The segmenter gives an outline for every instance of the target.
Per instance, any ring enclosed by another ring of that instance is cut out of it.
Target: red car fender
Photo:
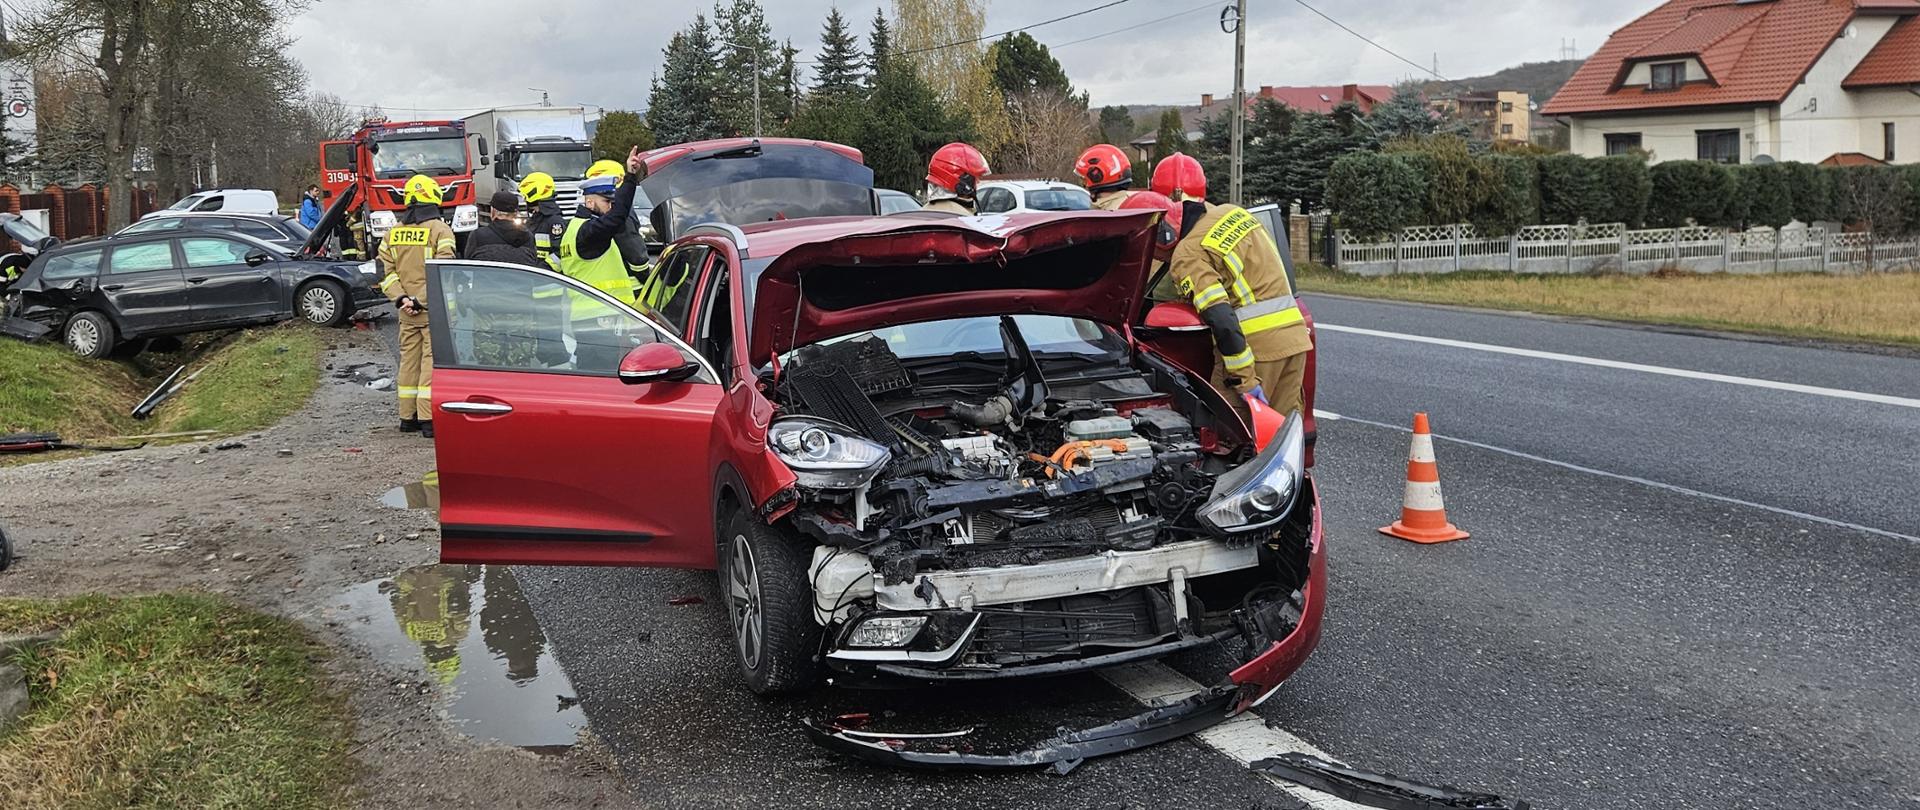
[[[1321,510],[1317,489],[1314,495],[1308,582],[1302,590],[1304,601],[1301,618],[1292,632],[1232,671],[1228,680],[1240,688],[1231,714],[1237,714],[1260,704],[1294,673],[1316,647],[1322,631],[1322,622],[1328,585]]]
[[[716,421],[715,459],[731,463],[747,491],[738,494],[767,520],[772,521],[793,507],[792,501],[782,504],[776,501],[777,496],[791,489],[797,479],[794,473],[766,446],[767,433],[775,408],[746,376],[736,376],[736,381],[727,393],[725,410]]]

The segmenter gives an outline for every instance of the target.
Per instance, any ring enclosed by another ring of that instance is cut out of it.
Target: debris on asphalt
[[[1339,797],[1348,801],[1388,810],[1529,810],[1530,804],[1520,800],[1509,802],[1494,794],[1466,791],[1448,786],[1429,785],[1383,773],[1371,772],[1349,767],[1297,752],[1288,752],[1275,757],[1255,761],[1249,764],[1251,769]]]
[[[246,447],[245,443],[238,441],[226,441],[214,445],[212,449],[222,451],[226,450],[241,449]]]
[[[842,715],[852,722],[802,720],[803,727],[813,743],[856,759],[893,766],[970,770],[986,770],[1047,765],[1057,775],[1066,775],[1090,758],[1135,750],[1189,735],[1228,719],[1239,688],[1223,685],[1204,691],[1183,700],[1107,724],[1059,734],[1023,750],[997,754],[975,753],[968,744],[953,742],[972,732],[972,728],[950,733],[891,733],[864,730],[869,718],[865,714]]]
[[[294,454],[293,450],[288,448],[282,448],[277,451],[277,455],[281,457],[292,457]]]
[[[670,598],[667,605],[674,606],[681,606],[700,605],[706,603],[703,597],[692,595],[688,595]]]
[[[371,389],[380,391],[391,390],[394,385],[393,380],[388,377],[382,377],[366,384]]]

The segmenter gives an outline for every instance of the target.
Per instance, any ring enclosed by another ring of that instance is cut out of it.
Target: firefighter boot
[[[420,420],[409,418],[402,418],[400,422],[399,430],[404,433],[422,432],[422,424]]]

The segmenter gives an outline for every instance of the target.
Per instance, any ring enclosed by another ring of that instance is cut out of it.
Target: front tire
[[[315,326],[336,327],[345,325],[350,318],[352,311],[345,292],[338,284],[323,280],[311,280],[300,286],[295,293],[293,302],[295,311],[302,319]]]
[[[116,344],[116,331],[113,325],[102,313],[87,310],[71,317],[63,331],[63,341],[72,351],[81,356],[93,359],[106,359],[112,352]]]
[[[819,672],[818,654],[822,629],[812,618],[812,589],[807,580],[807,562],[800,546],[736,506],[722,527],[719,579],[734,634],[734,650],[749,688],[758,695],[772,695],[806,690],[817,683]]]

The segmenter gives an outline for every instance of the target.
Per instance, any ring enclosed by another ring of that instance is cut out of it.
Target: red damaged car
[[[640,313],[587,286],[542,269],[453,261],[429,265],[444,562],[668,566],[718,569],[744,680],[759,694],[805,689],[819,682],[984,680],[1055,674],[1147,659],[1240,637],[1251,654],[1220,686],[1184,702],[1007,755],[932,749],[821,723],[809,727],[817,742],[853,755],[899,764],[989,767],[1075,761],[1185,734],[1259,703],[1299,666],[1318,641],[1326,588],[1320,512],[1307,457],[1307,420],[1297,413],[1260,441],[1192,364],[1211,356],[1174,343],[1205,337],[1184,304],[1149,306],[1154,213],[1079,212],[960,218],[915,214],[688,227],[654,266],[665,294],[657,312]],[[610,313],[575,322],[578,311]]]

